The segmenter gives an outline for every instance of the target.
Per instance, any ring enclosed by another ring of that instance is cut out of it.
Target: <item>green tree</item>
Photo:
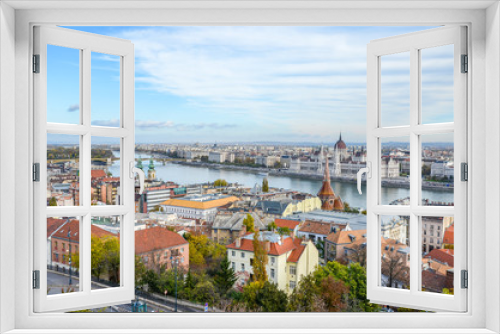
[[[247,309],[252,311],[271,312],[285,312],[287,308],[288,298],[285,292],[279,289],[277,285],[268,281],[263,282],[252,282],[243,289],[242,301]]]
[[[214,187],[226,187],[228,184],[226,180],[222,179],[216,179],[218,180],[214,181]]]
[[[285,235],[290,235],[292,231],[287,227],[279,227],[278,230],[278,234],[282,236]]]
[[[265,193],[269,192],[269,185],[267,177],[265,177],[262,182],[262,191]]]
[[[49,206],[55,206],[59,205],[57,203],[57,201],[55,197],[51,197],[50,201],[49,202]]]
[[[314,275],[312,273],[300,279],[299,283],[290,296],[289,299],[288,311],[295,312],[316,312],[316,301],[321,292],[321,290]]]
[[[267,273],[266,266],[268,262],[268,257],[265,243],[269,241],[259,241],[259,231],[255,230],[254,234],[253,241],[254,256],[252,265],[254,277],[254,281],[266,282],[268,279]]]
[[[314,275],[319,283],[322,279],[330,276],[338,280],[343,281],[345,285],[349,288],[348,303],[349,310],[354,311],[373,312],[379,310],[379,306],[375,304],[370,303],[366,295],[367,288],[366,285],[366,269],[357,263],[351,263],[349,266],[343,265],[335,261],[326,263],[326,265],[317,269],[314,273]]]
[[[243,221],[243,225],[246,227],[246,231],[251,233],[255,231],[254,226],[254,218],[249,214],[248,213],[246,217]]]
[[[145,277],[147,269],[146,268],[140,256],[136,256],[135,259],[135,286],[137,287],[141,286],[145,284]]]
[[[118,238],[112,237],[108,237],[104,239],[104,259],[106,268],[108,271],[109,280],[113,282],[119,282],[120,262],[120,243]]]
[[[214,281],[215,286],[219,292],[221,296],[227,295],[228,291],[231,290],[238,278],[237,277],[234,269],[232,267],[226,255],[220,263],[220,266],[218,271],[215,276]]]
[[[268,231],[272,231],[278,229],[277,225],[276,225],[275,221],[271,221],[273,222],[269,223],[267,227]]]
[[[101,238],[95,236],[91,236],[91,269],[92,275],[96,277],[99,281],[101,275],[105,269],[106,265],[105,260],[105,252],[104,243]]]

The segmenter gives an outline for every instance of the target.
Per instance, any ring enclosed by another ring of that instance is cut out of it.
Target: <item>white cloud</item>
[[[146,88],[159,92],[173,95],[187,101],[193,109],[198,107],[213,113],[225,114],[235,118],[239,115],[247,115],[264,125],[268,124],[293,130],[305,136],[315,136],[319,140],[324,136],[337,136],[340,130],[345,131],[347,140],[365,140],[364,130],[366,119],[366,45],[371,40],[399,33],[388,31],[386,35],[366,29],[354,32],[347,30],[318,27],[149,27],[145,28],[127,28],[119,37],[132,40],[135,46],[136,62],[136,81],[142,89]],[[406,116],[401,111],[408,102],[404,84],[409,66],[404,56],[395,56],[390,64],[383,67],[392,75],[383,82],[388,92],[387,111],[398,122]],[[171,128],[178,131],[191,131],[197,129],[217,128],[217,123],[205,123],[200,118],[199,123],[173,123],[158,121],[136,124],[140,128]],[[444,57],[444,53],[436,52],[434,57]],[[431,67],[439,72],[439,63]],[[349,132],[357,137],[352,139],[347,136]]]

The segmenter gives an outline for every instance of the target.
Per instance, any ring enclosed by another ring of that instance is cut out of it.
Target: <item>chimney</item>
[[[236,239],[236,247],[239,248],[241,247],[241,238],[239,237],[237,238]]]
[[[270,243],[269,241],[265,241],[264,243],[264,247],[267,253],[268,252],[270,251]]]

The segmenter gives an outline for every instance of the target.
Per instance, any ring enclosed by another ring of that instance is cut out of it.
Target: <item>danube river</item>
[[[247,187],[252,187],[256,184],[261,185],[264,177],[255,172],[244,170],[234,170],[214,169],[203,167],[195,167],[172,163],[168,162],[164,165],[160,162],[155,161],[156,177],[164,181],[171,181],[181,185],[212,182],[218,179],[224,179],[231,183],[238,183]],[[268,175],[269,187],[288,189],[313,194],[317,193],[321,187],[321,181],[308,179],[297,177]],[[344,202],[348,202],[351,206],[365,208],[366,206],[365,186],[362,187],[363,195],[358,195],[356,183],[334,182],[333,180],[331,184],[335,193],[340,196]],[[409,196],[409,189],[403,188],[387,188],[383,187],[382,194],[383,204],[387,204],[394,200],[404,198]],[[431,190],[423,190],[422,197],[432,201],[445,202],[453,202],[453,192],[449,191]],[[116,161],[108,169],[114,176],[119,174],[119,170],[118,161]],[[144,169],[147,174],[148,158],[142,156]],[[117,152],[113,152],[118,156]]]

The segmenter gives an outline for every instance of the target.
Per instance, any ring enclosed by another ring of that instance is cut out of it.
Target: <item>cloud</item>
[[[120,120],[116,119],[113,119],[109,120],[96,120],[91,122],[91,124],[96,126],[113,127],[119,127],[120,125]]]
[[[184,103],[192,110],[205,110],[207,115],[220,114],[234,124],[224,124],[205,122],[211,118],[197,119],[198,123],[189,123],[184,119],[177,124],[159,121],[137,122],[136,126],[142,129],[167,128],[178,131],[193,131],[201,129],[227,129],[243,122],[244,117],[250,118],[261,126],[269,125],[269,133],[273,132],[272,127],[282,133],[301,134],[323,140],[329,136],[335,139],[340,130],[355,137],[346,139],[350,141],[364,141],[366,137],[366,46],[372,40],[425,29],[424,27],[204,27],[139,27],[122,30],[119,37],[131,40],[135,44],[136,66],[136,87],[141,90],[146,89],[175,97]],[[396,55],[382,67],[386,74],[383,83],[383,118],[402,125],[409,116],[409,83],[408,79],[409,61],[405,55]],[[437,52],[422,60],[422,64],[428,64],[430,82],[427,88],[429,99],[425,101],[438,109],[439,105],[435,100],[442,94],[437,88],[442,83],[442,65],[447,63],[447,52]],[[239,135],[246,135],[254,130],[245,128]],[[435,112],[435,118],[440,117],[440,112]]]
[[[170,128],[174,126],[174,123],[171,121],[165,121],[167,122],[161,121],[143,121],[137,120],[135,123],[136,128]]]
[[[135,124],[136,128],[144,129],[150,129],[154,128],[158,129],[171,128],[177,131],[195,131],[205,129],[221,129],[232,128],[238,126],[235,124],[230,124],[208,123],[182,123],[176,124],[172,121],[157,121],[147,120],[145,121],[141,120],[137,120]]]
[[[74,105],[70,105],[67,110],[67,112],[72,112],[79,111],[79,104],[72,104]]]

